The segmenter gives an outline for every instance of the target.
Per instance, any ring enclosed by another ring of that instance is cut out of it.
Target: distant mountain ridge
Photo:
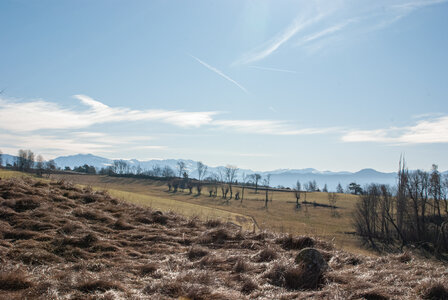
[[[312,168],[307,168],[303,169],[279,169],[270,171],[258,172],[248,169],[242,169],[238,170],[238,180],[241,180],[243,172],[247,175],[258,173],[264,178],[269,174],[270,176],[270,185],[275,186],[294,187],[298,179],[302,184],[315,180],[318,185],[321,190],[326,183],[329,190],[335,190],[339,182],[345,188],[349,183],[354,182],[363,185],[371,183],[375,183],[388,184],[392,185],[396,183],[396,172],[387,173],[379,172],[373,169],[364,169],[357,172],[345,172],[319,171]],[[71,168],[85,164],[92,165],[98,169],[112,165],[114,160],[101,157],[90,154],[77,154],[79,155],[62,156],[55,159],[56,164],[63,169],[66,165]],[[144,170],[150,170],[156,166],[164,167],[168,166],[175,170],[178,162],[183,161],[190,176],[197,178],[197,161],[181,159],[173,159],[140,161],[132,158],[131,160],[126,160],[132,166],[139,166]],[[220,167],[214,167],[208,166],[208,174],[213,173],[217,173]]]
[[[337,172],[327,171],[321,171],[311,168],[305,168],[303,169],[278,169],[270,171],[258,172],[248,169],[239,169],[237,180],[241,181],[243,173],[249,175],[256,173],[260,174],[263,179],[270,174],[270,186],[294,187],[298,179],[302,185],[314,179],[321,190],[326,184],[330,191],[334,191],[339,183],[345,188],[350,182],[355,182],[363,186],[370,183],[374,183],[395,185],[397,177],[396,172],[385,173],[369,168],[363,169],[357,172],[353,172],[341,171]],[[64,168],[66,166],[72,168],[86,164],[93,166],[98,170],[112,165],[114,160],[90,154],[76,154],[78,155],[61,156],[54,159],[58,167]],[[183,161],[190,176],[196,179],[198,175],[197,168],[197,161],[182,159],[169,159],[141,161],[135,159],[125,160],[131,166],[139,166],[144,170],[150,170],[156,166],[164,167],[169,165],[175,172],[178,161]],[[9,154],[3,154],[3,165],[14,163],[17,157]],[[212,173],[218,173],[220,166],[216,167],[208,166],[207,177]],[[441,173],[448,176],[448,170]]]

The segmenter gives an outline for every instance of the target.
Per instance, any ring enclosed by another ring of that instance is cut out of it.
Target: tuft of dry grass
[[[77,288],[77,289],[85,293],[92,293],[97,291],[101,292],[105,292],[109,290],[123,290],[123,288],[118,282],[110,281],[112,280],[98,279],[86,279],[75,287]]]
[[[187,257],[191,260],[196,260],[205,256],[210,253],[209,252],[209,251],[203,248],[197,246],[193,246],[188,250]]]
[[[448,298],[448,288],[446,282],[445,283],[445,284],[441,282],[434,282],[428,281],[430,282],[424,282],[418,289],[422,299],[435,300],[447,300]]]
[[[26,275],[24,271],[18,270],[12,270],[10,271],[0,271],[0,290],[4,290],[13,291],[21,290],[29,288],[33,285],[31,281],[30,282]]]
[[[243,281],[241,288],[241,292],[244,294],[251,294],[253,291],[259,289],[258,284],[251,279],[247,277],[245,277],[244,276]]]
[[[268,247],[260,251],[255,257],[256,261],[261,262],[269,262],[277,258],[277,253],[275,249],[271,248]]]
[[[315,243],[313,239],[307,236],[293,237],[292,235],[288,235],[277,239],[276,242],[280,244],[281,244],[282,248],[286,250],[299,250],[310,247],[314,247]]]
[[[237,273],[243,273],[247,272],[250,268],[250,267],[247,262],[246,263],[243,259],[239,258],[235,264],[233,268],[233,271]]]
[[[155,263],[150,263],[143,265],[139,267],[140,273],[140,274],[144,276],[155,273],[159,268],[159,266]]]

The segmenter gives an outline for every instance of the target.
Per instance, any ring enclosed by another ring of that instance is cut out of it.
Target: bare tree
[[[38,176],[42,176],[42,175],[44,168],[44,160],[42,156],[42,155],[39,154],[36,158],[36,164],[37,174]]]
[[[258,193],[258,183],[261,178],[261,175],[257,173],[250,175],[251,180],[255,185],[255,193]]]
[[[271,175],[269,173],[264,180],[264,182],[263,182],[266,187],[265,192],[265,206],[266,210],[268,208],[269,194],[269,189],[270,179]]]
[[[57,166],[54,160],[52,159],[48,161],[45,164],[45,170],[46,170],[49,175],[51,173],[49,172],[56,170]]]
[[[434,210],[437,210],[437,214],[440,220],[442,217],[440,207],[440,203],[442,199],[442,181],[441,176],[438,170],[438,166],[434,164],[432,166],[432,170],[429,181],[430,187],[429,191],[433,199],[434,203]]]
[[[175,174],[172,168],[168,166],[165,166],[162,171],[161,174],[162,176],[166,178],[175,177]]]
[[[178,170],[178,177],[180,177],[180,179],[185,171],[186,166],[185,162],[182,161],[178,161],[176,166]]]
[[[294,192],[296,199],[296,208],[300,208],[300,202],[299,202],[301,195],[301,184],[299,180],[297,180],[296,185],[294,188]]]
[[[18,152],[17,163],[17,168],[22,171],[29,171],[34,165],[34,153],[30,150],[24,150],[20,149]]]
[[[337,216],[336,209],[336,205],[338,198],[339,197],[337,193],[331,192],[329,193],[328,194],[328,199],[330,207],[332,211],[332,215],[333,217]]]
[[[240,201],[241,203],[243,202],[245,187],[247,183],[248,179],[249,175],[248,177],[244,172],[242,175],[242,189]]]
[[[119,175],[128,174],[130,171],[130,167],[128,163],[124,160],[115,160],[113,161],[113,165],[114,173],[117,174],[121,174]]]
[[[152,168],[152,175],[156,177],[157,177],[161,176],[163,172],[162,168],[158,165],[154,165]],[[163,176],[166,177],[168,176]]]
[[[208,167],[205,165],[200,161],[198,162],[197,163],[197,169],[198,175],[198,179],[200,182],[202,178],[205,177],[207,170]]]
[[[238,168],[235,166],[231,165],[227,165],[225,168],[225,175],[226,181],[229,187],[230,195],[229,199],[232,199],[233,193],[232,185],[235,180],[237,174]]]
[[[404,159],[400,158],[398,177],[398,182],[395,196],[389,186],[372,184],[367,186],[355,210],[355,223],[357,233],[374,247],[377,242],[383,242],[387,246],[393,245],[392,241],[396,239],[401,241],[401,250],[407,243],[413,243],[417,245],[434,245],[433,249],[436,253],[440,253],[441,249],[448,250],[448,234],[447,230],[448,220],[448,211],[446,201],[446,193],[447,189],[443,180],[435,165],[433,165],[431,174],[421,170],[411,171],[407,170]],[[441,208],[441,201],[445,202],[445,213]]]

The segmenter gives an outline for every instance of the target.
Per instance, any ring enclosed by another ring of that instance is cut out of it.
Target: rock
[[[314,276],[320,277],[324,271],[329,267],[327,263],[320,252],[313,248],[303,248],[298,254],[295,259],[295,263],[301,265],[305,269],[306,273],[316,275]]]

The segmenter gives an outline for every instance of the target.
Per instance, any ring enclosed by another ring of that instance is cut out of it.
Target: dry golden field
[[[333,242],[337,247],[359,253],[369,253],[359,243],[358,239],[353,235],[354,230],[351,221],[352,210],[359,196],[343,194],[338,194],[336,217],[330,208],[311,205],[303,205],[299,211],[295,209],[295,196],[293,192],[274,191],[269,193],[268,209],[265,209],[265,191],[259,190],[257,194],[253,189],[246,189],[243,201],[233,199],[228,201],[221,198],[219,188],[217,198],[208,196],[207,188],[204,186],[201,197],[196,195],[196,188],[191,196],[188,190],[180,190],[176,193],[168,192],[168,188],[165,182],[154,181],[145,179],[125,178],[94,175],[51,175],[52,179],[58,180],[63,179],[77,184],[91,186],[96,189],[107,190],[115,197],[137,204],[147,206],[164,211],[172,211],[189,217],[196,216],[204,220],[216,218],[233,222],[248,230],[268,230],[280,233],[303,234],[320,237]],[[306,200],[306,201],[329,205],[327,193],[320,192],[306,193]],[[241,192],[239,187],[234,187],[234,193]],[[301,200],[305,199],[303,194]]]

